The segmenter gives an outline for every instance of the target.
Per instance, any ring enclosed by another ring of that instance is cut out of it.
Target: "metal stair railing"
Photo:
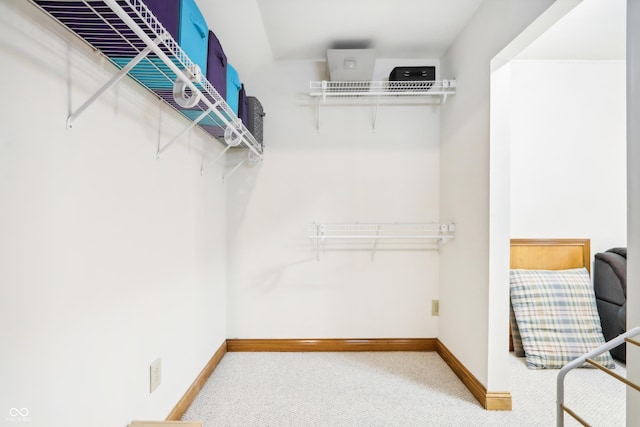
[[[603,353],[612,349],[625,342],[635,345],[640,347],[640,342],[630,338],[640,335],[640,327],[635,327],[604,344],[592,351],[570,362],[561,368],[557,377],[557,399],[556,403],[557,419],[557,427],[564,427],[564,413],[571,415],[576,421],[585,426],[590,425],[564,404],[564,380],[567,374],[572,370],[582,365],[586,362],[601,370],[634,389],[640,392],[640,386],[630,381],[626,378],[616,373],[593,360],[593,358]]]

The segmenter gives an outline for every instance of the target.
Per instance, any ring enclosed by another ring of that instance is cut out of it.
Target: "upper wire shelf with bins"
[[[370,104],[375,107],[373,121],[374,128],[378,104],[382,103],[389,104],[416,104],[439,105],[444,104],[449,96],[456,94],[456,80],[426,81],[323,81],[310,81],[310,96],[317,100],[316,123],[319,130],[320,120],[320,105],[333,104]]]
[[[222,140],[228,145],[221,155],[231,147],[243,147],[248,149],[248,157],[224,176],[229,175],[246,161],[257,162],[263,158],[263,147],[248,130],[219,93],[203,74],[200,68],[185,53],[168,31],[155,17],[142,0],[30,0],[36,5],[103,55],[119,70],[83,104],[70,114],[67,120],[67,127],[71,129],[77,118],[99,98],[108,91],[124,77],[129,76],[189,120],[189,124],[171,139],[163,144],[159,141],[157,151],[157,157],[187,132],[197,126],[218,140]]]
[[[377,250],[439,250],[445,242],[455,238],[455,224],[423,223],[313,223],[309,225],[308,236],[315,244],[318,260],[322,251],[329,250],[371,250],[372,260]]]

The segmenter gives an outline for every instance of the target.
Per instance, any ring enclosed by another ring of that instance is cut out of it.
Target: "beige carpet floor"
[[[511,386],[513,411],[485,411],[436,352],[356,352],[351,353],[227,353],[182,420],[202,420],[205,427],[226,426],[554,426],[556,421],[555,403],[557,370],[528,370],[522,358],[510,358]],[[578,369],[567,375],[565,403],[594,426],[625,426],[625,386],[596,369]],[[624,365],[619,364],[615,372],[625,375]],[[566,426],[580,425],[567,416]]]

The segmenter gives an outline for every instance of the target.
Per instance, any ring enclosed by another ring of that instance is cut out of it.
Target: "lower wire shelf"
[[[314,241],[318,260],[320,257],[320,253],[326,250],[370,250],[373,259],[377,250],[439,250],[445,242],[455,237],[455,224],[425,223],[311,223],[308,230],[308,237]],[[389,245],[385,248],[379,248],[382,242]],[[329,242],[338,243],[330,246]]]

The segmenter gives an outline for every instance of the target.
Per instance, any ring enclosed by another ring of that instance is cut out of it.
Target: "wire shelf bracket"
[[[218,162],[230,149],[238,146],[241,140],[242,132],[241,124],[238,122],[233,126],[229,126],[225,131],[224,138],[227,145],[211,162],[203,161],[200,172],[202,175],[208,164],[212,164]],[[223,173],[222,180],[223,183],[237,170],[244,164],[248,162],[253,165],[259,163],[262,159],[256,157],[253,151],[247,151],[247,155],[245,159],[242,160],[232,167],[227,171],[226,166]]]
[[[213,111],[215,105],[210,107],[204,111],[192,122],[163,146],[161,147],[159,142],[158,147],[156,154],[156,159],[160,159],[160,155],[175,142],[181,137],[192,129],[202,121],[209,113]]]
[[[313,223],[308,226],[308,237],[314,244],[318,261],[321,254],[328,250],[346,250],[343,246],[328,246],[331,241],[354,244],[348,247],[347,250],[371,250],[371,260],[374,260],[376,252],[380,249],[380,245],[384,243],[393,243],[395,249],[400,250],[409,248],[415,250],[417,244],[420,250],[434,249],[439,250],[448,241],[455,238],[455,224],[419,223]]]

